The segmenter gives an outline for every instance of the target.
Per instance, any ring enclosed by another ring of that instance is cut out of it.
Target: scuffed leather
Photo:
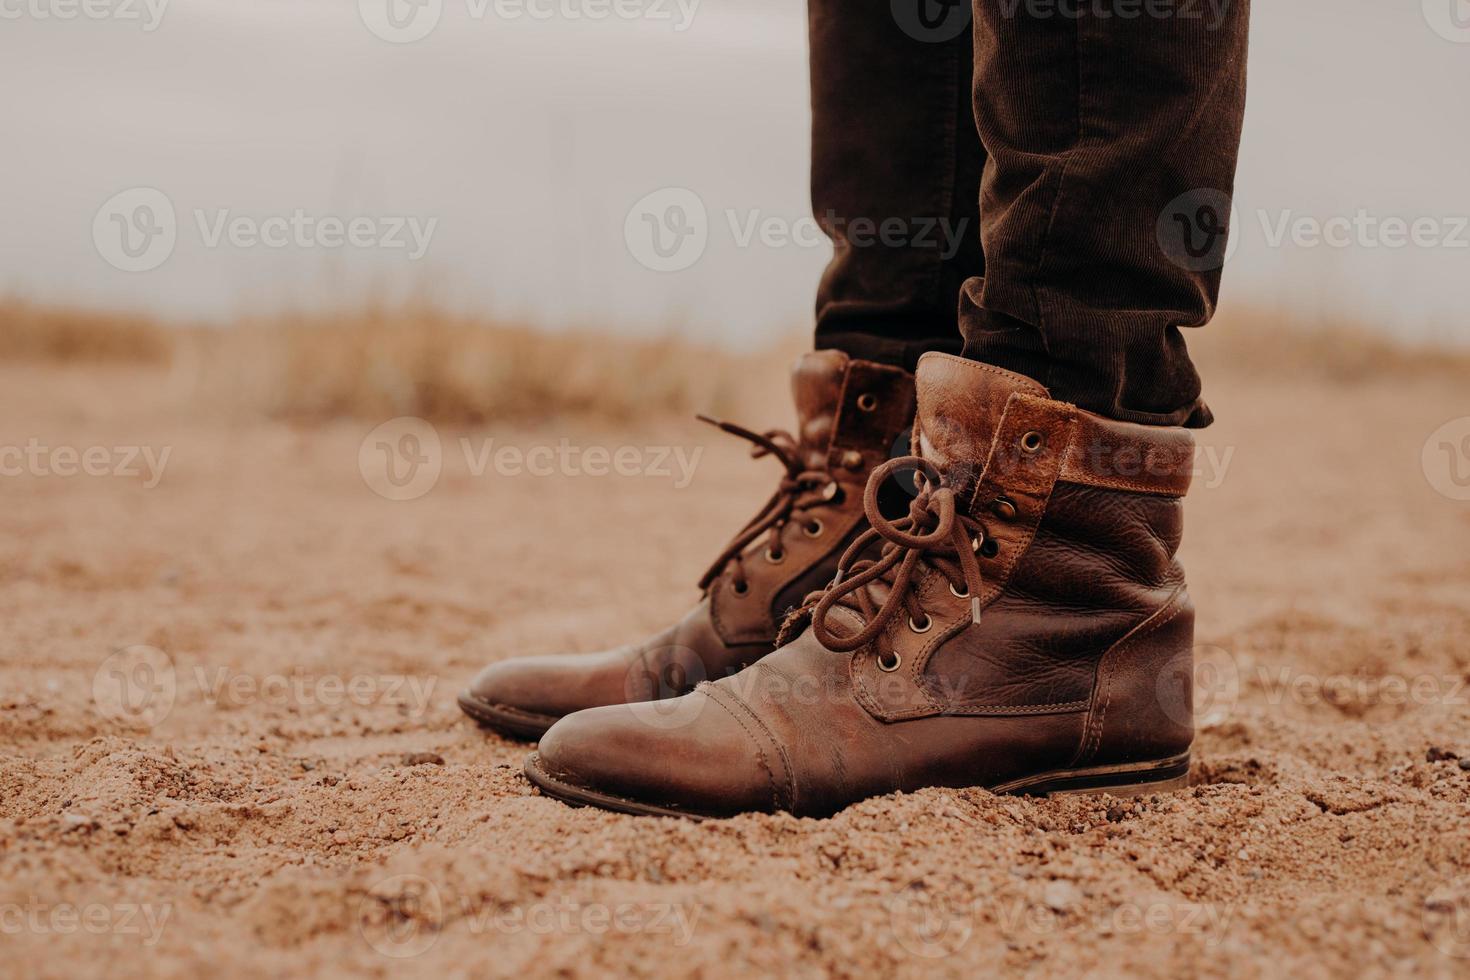
[[[485,701],[540,715],[560,716],[588,707],[655,700],[685,693],[702,681],[736,672],[770,651],[770,642],[732,645],[724,643],[714,630],[710,620],[708,600],[702,600],[677,623],[642,641],[595,653],[545,655],[514,658],[491,664],[480,672],[470,686],[470,692]]]
[[[483,669],[471,683],[469,693],[482,702],[537,716],[554,718],[591,707],[652,701],[684,694],[701,682],[734,674],[771,651],[780,621],[810,592],[832,580],[838,556],[863,527],[862,494],[870,470],[887,458],[893,442],[911,426],[914,408],[913,377],[900,369],[853,359],[840,351],[826,350],[804,354],[792,367],[792,392],[797,411],[798,448],[807,467],[831,470],[837,490],[833,500],[812,513],[823,522],[820,536],[812,537],[799,522],[789,523],[780,533],[784,558],[778,565],[765,559],[765,535],[742,556],[748,590],[741,595],[729,570],[712,581],[704,597],[679,622],[643,641],[595,653],[523,657],[497,662]]]
[[[726,644],[771,643],[785,615],[808,593],[827,584],[834,574],[836,558],[865,526],[861,496],[871,470],[886,460],[895,441],[911,424],[914,412],[913,376],[897,368],[851,359],[835,349],[804,354],[793,369],[793,397],[798,407],[803,456],[811,467],[830,470],[837,486],[837,498],[820,516],[824,526],[821,539],[808,538],[799,523],[788,524],[780,534],[785,559],[777,565],[766,560],[764,542],[749,548],[744,561],[750,588],[744,595],[737,592],[733,575],[727,572],[710,585],[711,615],[715,630]],[[870,410],[859,406],[864,395],[874,399]]]
[[[847,657],[827,652],[808,632],[738,675],[708,684],[664,707],[682,723],[656,726],[628,705],[597,709],[563,718],[540,742],[540,763],[560,780],[626,799],[646,801],[705,815],[781,810],[804,816],[825,816],[868,796],[927,787],[993,785],[1042,768],[1066,766],[1081,736],[1085,716],[1079,712],[1036,718],[933,716],[892,726],[872,717],[854,697],[844,668]]]
[[[918,373],[918,445],[968,492],[969,510],[1000,549],[980,559],[985,588],[980,623],[971,622],[971,599],[955,595],[948,578],[930,567],[913,585],[929,627],[900,615],[867,647],[845,655],[822,648],[811,629],[738,674],[712,681],[664,706],[678,722],[653,726],[628,705],[578,713],[555,725],[541,744],[541,764],[561,781],[588,790],[681,811],[715,816],[760,809],[820,817],[868,796],[929,786],[995,786],[1025,777],[1083,766],[1167,760],[1187,751],[1193,734],[1188,707],[1193,615],[1176,555],[1182,533],[1180,430],[1118,426],[1048,399],[1034,382],[984,365],[927,355]],[[1118,489],[1116,468],[1079,469],[1078,439],[1096,439],[1098,433],[1160,465],[1137,477],[1137,489]],[[834,608],[840,626],[855,632],[860,623],[856,610]],[[898,669],[881,670],[880,655],[897,653]],[[1043,436],[1030,451],[1017,450],[1028,432]]]

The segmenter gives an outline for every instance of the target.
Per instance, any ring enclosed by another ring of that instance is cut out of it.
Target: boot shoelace
[[[874,641],[902,609],[908,613],[910,628],[918,634],[933,626],[913,587],[921,562],[945,575],[956,598],[970,598],[973,623],[981,620],[980,597],[984,584],[976,553],[983,546],[985,530],[978,521],[959,511],[954,489],[946,484],[934,466],[919,456],[907,456],[888,461],[873,472],[864,491],[864,510],[871,526],[842,554],[833,584],[807,598],[814,635],[823,646],[835,652],[852,652]],[[878,490],[888,477],[902,470],[914,470],[919,487],[907,517],[891,522],[878,509]],[[834,631],[829,616],[838,605],[857,612],[866,624],[857,632],[849,635]],[[878,558],[852,561],[879,538],[886,541]],[[880,605],[868,587],[876,582],[888,587]],[[897,669],[897,656],[889,656],[887,664],[879,660],[885,670]]]
[[[734,590],[741,595],[749,589],[744,566],[744,551],[763,534],[769,534],[765,555],[768,561],[778,562],[784,559],[782,529],[793,521],[802,521],[803,531],[814,538],[822,533],[822,522],[808,514],[812,509],[836,502],[841,490],[829,471],[804,468],[797,439],[785,431],[775,430],[758,433],[735,424],[700,415],[699,419],[726,432],[754,443],[751,458],[774,457],[785,467],[785,473],[775,492],[756,516],[731,541],[702,576],[698,587],[705,591],[727,567],[734,571]]]

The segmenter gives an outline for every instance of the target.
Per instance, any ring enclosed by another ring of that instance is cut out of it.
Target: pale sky
[[[559,10],[594,10],[599,0],[423,0],[438,18],[422,40],[394,44],[370,30],[396,30],[365,0],[87,0],[100,19],[79,13],[82,0],[0,0],[0,128],[6,135],[0,166],[7,207],[0,225],[1,289],[36,299],[210,320],[286,307],[349,305],[366,297],[425,292],[456,308],[544,323],[661,332],[671,327],[736,344],[759,343],[805,327],[826,248],[808,233],[806,23],[800,5],[720,0],[635,0],[652,12],[640,19],[572,20]],[[1464,279],[1470,270],[1470,115],[1470,1],[1451,0],[1296,0],[1255,5],[1249,104],[1236,203],[1240,242],[1226,270],[1225,302],[1286,307],[1310,316],[1350,316],[1407,336],[1466,336]],[[691,192],[705,212],[703,253],[685,269],[657,271],[629,245],[624,224],[641,198],[670,187]],[[158,267],[128,272],[101,252],[97,235],[118,234],[106,209],[115,195],[141,187],[162,194],[174,212],[176,236]],[[374,220],[355,246],[338,242],[355,216]],[[1394,246],[1393,222],[1418,225],[1418,240]],[[1314,242],[1313,227],[1336,217],[1336,242]],[[745,236],[764,222],[778,234]]]

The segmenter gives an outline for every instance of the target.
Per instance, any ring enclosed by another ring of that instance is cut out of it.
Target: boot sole
[[[989,787],[990,791],[999,795],[1021,795],[1045,797],[1076,795],[1109,795],[1126,798],[1178,790],[1187,786],[1190,763],[1189,752],[1163,760],[1048,772]],[[533,753],[526,761],[524,771],[528,779],[546,795],[575,806],[589,806],[632,815],[677,817],[696,821],[727,818],[637,802],[566,783],[548,774],[539,764],[539,755]]]
[[[991,792],[1001,795],[1026,795],[1046,797],[1073,795],[1109,795],[1126,798],[1178,790],[1187,786],[1191,755],[1187,752],[1164,760],[1054,771],[1010,781],[990,788]]]
[[[462,711],[480,726],[519,740],[537,741],[560,717],[538,714],[483,700],[465,690],[458,695],[457,702]]]

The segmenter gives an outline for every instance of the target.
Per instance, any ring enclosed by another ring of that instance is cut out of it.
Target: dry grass
[[[368,309],[352,315],[292,317],[245,323],[232,330],[194,335],[201,389],[232,407],[302,422],[411,415],[450,424],[576,416],[616,421],[669,413],[719,409],[739,380],[739,359],[677,339],[635,340],[585,333],[546,332],[523,326],[489,323],[428,308]]]
[[[34,305],[21,300],[0,298],[0,355],[11,360],[94,363],[99,362],[167,363],[176,339],[174,331],[143,316]]]
[[[196,409],[269,416],[307,423],[340,418],[379,419],[408,414],[450,424],[581,416],[613,421],[695,411],[724,411],[731,403],[749,361],[677,338],[634,340],[584,332],[553,332],[462,317],[428,307],[370,308],[328,315],[300,315],[245,321],[226,329],[168,326],[141,316],[42,306],[0,297],[0,358],[41,363],[170,366]]]
[[[1220,315],[1203,330],[1186,332],[1191,352],[1206,379],[1216,375],[1250,378],[1265,375],[1321,379],[1340,384],[1372,379],[1446,377],[1470,380],[1470,350],[1449,348],[1431,343],[1412,343],[1392,338],[1360,322],[1306,322],[1288,312],[1234,307]]]
[[[371,308],[329,315],[291,316],[240,323],[229,329],[171,328],[139,316],[86,312],[0,299],[0,355],[14,360],[171,366],[196,410],[217,410],[310,423],[342,418],[375,419],[408,414],[454,425],[586,416],[616,422],[699,410],[723,413],[746,403],[752,377],[779,374],[788,354],[805,343],[779,344],[779,349],[745,358],[678,339],[632,340],[585,332],[555,332],[458,316],[431,307]],[[1355,325],[1304,324],[1286,315],[1236,309],[1223,313],[1207,330],[1190,332],[1188,339],[1206,377],[1300,376],[1349,383],[1368,378],[1470,377],[1470,352],[1404,344]]]

